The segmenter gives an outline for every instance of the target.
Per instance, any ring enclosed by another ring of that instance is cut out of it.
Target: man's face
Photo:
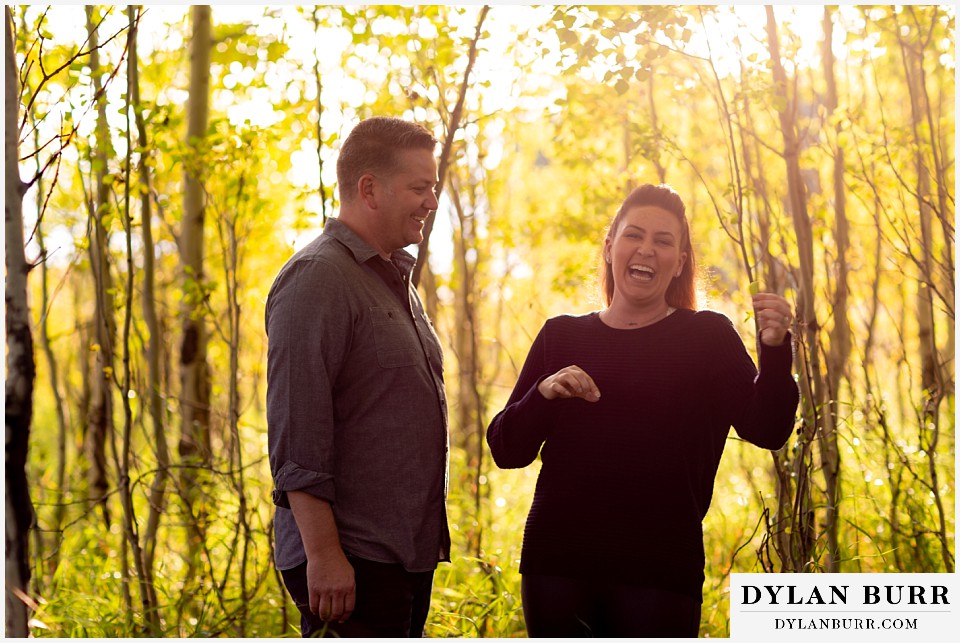
[[[377,219],[375,233],[382,251],[389,253],[412,244],[419,244],[423,239],[424,222],[429,213],[437,209],[438,203],[434,190],[437,183],[437,163],[432,151],[424,149],[411,149],[400,152],[398,156],[398,171],[391,176],[378,177]]]

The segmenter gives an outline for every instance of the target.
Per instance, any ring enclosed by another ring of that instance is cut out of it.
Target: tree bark
[[[475,529],[468,529],[468,548],[479,560],[482,552],[482,502],[485,486],[481,480],[484,475],[485,425],[483,419],[486,415],[480,387],[479,339],[480,335],[479,322],[475,303],[479,295],[476,291],[475,279],[479,254],[474,218],[466,213],[458,190],[451,184],[451,199],[456,213],[457,223],[454,241],[455,272],[460,278],[459,288],[455,288],[454,319],[454,340],[458,366],[457,427],[460,431],[459,442],[467,454],[469,470],[473,472],[472,488],[473,492]],[[476,259],[471,262],[468,255],[470,248],[474,250]]]
[[[840,472],[840,454],[837,431],[841,420],[839,400],[840,387],[846,376],[850,347],[850,329],[848,319],[848,301],[849,297],[847,252],[849,244],[849,225],[847,220],[844,181],[845,158],[843,145],[837,139],[833,162],[833,177],[836,255],[835,291],[833,305],[833,326],[830,336],[830,349],[827,358],[827,385],[831,394],[820,442],[821,465],[825,480],[826,503],[823,529],[827,534],[826,571],[840,572],[839,509],[841,495]],[[824,36],[823,49],[823,64],[827,87],[826,104],[828,116],[836,116],[839,102],[834,68],[835,60],[832,48],[833,26],[831,7],[825,5],[823,21]],[[837,135],[843,130],[838,122],[834,129]]]
[[[148,518],[144,534],[143,565],[148,589],[153,593],[151,603],[157,605],[154,581],[155,574],[154,567],[157,535],[160,521],[164,510],[166,487],[169,476],[170,458],[165,427],[160,362],[162,347],[162,335],[156,310],[156,283],[151,198],[150,171],[146,162],[148,139],[141,101],[139,77],[139,64],[135,38],[129,48],[131,94],[138,137],[137,145],[140,150],[139,178],[141,217],[141,232],[145,249],[143,261],[143,292],[142,305],[144,321],[149,336],[145,351],[145,359],[148,371],[148,403],[157,458],[157,472],[150,486]]]
[[[111,517],[107,501],[108,483],[106,456],[106,442],[113,429],[113,408],[112,389],[115,328],[113,287],[109,263],[109,236],[103,220],[110,206],[110,189],[106,181],[109,144],[109,132],[106,114],[106,100],[101,79],[98,27],[93,18],[93,6],[87,4],[85,8],[91,52],[90,56],[94,93],[97,101],[96,150],[92,152],[93,179],[96,184],[91,193],[92,200],[88,205],[91,227],[91,236],[89,247],[91,265],[94,281],[94,322],[96,345],[91,387],[88,428],[85,438],[85,449],[88,460],[88,476],[91,500],[100,505],[105,523],[109,528]]]
[[[208,463],[210,458],[209,409],[210,386],[207,365],[207,333],[204,322],[203,284],[204,280],[204,229],[205,207],[201,154],[209,116],[210,66],[212,39],[211,8],[206,5],[191,7],[193,30],[190,46],[190,72],[188,110],[187,145],[195,156],[187,162],[184,180],[184,202],[180,246],[181,264],[184,270],[184,301],[181,312],[182,336],[180,352],[181,404],[182,427],[179,445],[179,454],[183,462]]]
[[[924,52],[921,46],[915,82],[921,112],[914,115],[916,124],[915,129],[918,136],[921,126],[925,123],[929,139],[929,150],[932,161],[933,171],[932,176],[937,206],[936,215],[939,221],[945,250],[941,253],[943,286],[946,290],[946,295],[943,299],[951,319],[955,319],[953,303],[955,299],[954,233],[955,229],[953,199],[949,192],[949,186],[954,185],[945,166],[941,149],[948,146],[942,138],[941,132],[946,128],[939,128],[934,124],[943,120],[934,114],[927,86],[927,74],[924,67]],[[912,18],[916,28],[920,29],[923,11],[931,11],[928,21],[931,31],[939,18],[940,7],[934,5],[930,7],[907,7],[906,10]],[[951,338],[955,329],[954,325],[950,324]],[[953,355],[953,351],[944,351],[948,355]],[[947,373],[952,378],[952,369]],[[947,360],[951,365],[954,360]]]
[[[68,433],[66,404],[60,383],[59,364],[51,344],[48,321],[49,310],[51,303],[49,288],[49,275],[45,237],[42,224],[45,206],[46,187],[42,178],[43,167],[37,155],[36,208],[39,214],[35,232],[40,258],[41,301],[40,306],[41,314],[38,326],[39,344],[48,368],[48,381],[53,399],[55,413],[57,421],[57,457],[55,491],[57,499],[52,526],[54,535],[60,532],[64,521],[66,503],[63,501],[67,477],[67,445]],[[55,546],[50,553],[47,569],[51,572],[57,568],[60,558],[60,546]],[[40,149],[41,145],[36,121],[32,113],[30,118],[34,131],[34,143],[36,149]],[[36,556],[43,556],[43,552],[37,552]],[[38,538],[42,540],[42,536],[38,534]]]
[[[11,637],[27,637],[29,633],[28,589],[30,580],[29,551],[29,532],[34,516],[26,474],[26,465],[32,416],[35,375],[34,351],[27,295],[27,278],[30,267],[25,259],[23,225],[23,199],[25,188],[19,173],[19,80],[13,36],[13,18],[11,8],[7,6],[5,12],[5,284],[6,375],[5,386],[5,463],[5,507],[5,572],[6,576],[5,633]]]
[[[945,394],[942,379],[944,373],[936,341],[934,309],[934,291],[936,284],[936,259],[933,254],[933,220],[929,166],[924,153],[925,143],[936,146],[935,140],[925,141],[921,129],[929,110],[920,80],[923,75],[923,46],[921,42],[905,41],[902,30],[898,28],[897,35],[901,50],[910,100],[912,121],[915,142],[916,184],[915,188],[921,229],[919,269],[920,273],[917,289],[917,317],[920,352],[922,398],[919,421],[920,444],[927,454],[930,489],[937,509],[938,529],[942,560],[947,571],[954,572],[954,562],[937,470],[938,455],[937,451],[940,435],[940,406]]]
[[[656,138],[660,136],[660,130],[658,113],[656,103],[655,88],[654,84],[656,75],[652,72],[648,74],[646,87],[648,100],[650,119],[650,126]],[[660,154],[656,153],[649,159],[653,164],[656,170],[659,183],[666,183],[666,168],[662,165]]]
[[[323,155],[322,118],[323,112],[322,93],[323,87],[320,69],[319,56],[314,61],[313,71],[317,94],[316,98],[317,114],[317,121],[316,125],[319,192],[322,221],[322,225],[325,226],[328,218],[326,200],[326,190],[323,178]],[[319,32],[320,24],[319,11],[321,6],[314,6],[311,15],[315,32]]]
[[[139,182],[135,188],[131,183],[134,148],[131,133],[131,113],[134,109],[134,98],[133,86],[137,79],[136,45],[138,34],[138,18],[136,9],[131,5],[128,9],[128,26],[127,89],[125,111],[126,121],[125,134],[127,150],[124,167],[124,184],[123,217],[127,258],[127,270],[124,303],[124,320],[122,336],[122,353],[123,379],[120,391],[124,414],[122,449],[118,464],[119,475],[118,486],[122,502],[124,532],[132,552],[146,632],[157,636],[161,631],[160,621],[152,575],[146,572],[144,555],[132,495],[130,471],[133,423],[133,412],[129,394],[132,381],[130,339],[133,320],[135,263],[133,249],[133,229],[131,212],[132,190],[139,192]],[[124,564],[128,560],[124,551]],[[144,246],[153,251],[151,246]]]
[[[436,188],[436,193],[438,200],[443,189],[447,169],[450,162],[455,135],[460,126],[470,75],[475,62],[479,43],[482,33],[482,25],[491,7],[484,5],[481,10],[468,54],[468,61],[463,80],[460,87],[457,101],[446,128],[446,136],[444,141],[438,166],[438,182]],[[415,288],[419,284],[423,267],[429,257],[429,242],[435,219],[436,211],[429,214],[425,222],[423,234],[424,238],[420,245],[412,276],[412,282]]]
[[[815,313],[814,300],[815,296],[812,227],[807,208],[806,194],[800,167],[800,147],[795,119],[796,103],[789,98],[787,76],[781,60],[778,30],[772,6],[766,5],[766,27],[774,81],[774,94],[780,104],[778,111],[783,141],[783,156],[787,171],[788,205],[797,242],[800,267],[800,280],[796,322],[801,350],[796,351],[803,401],[803,449],[826,429],[820,416],[823,398],[823,387],[820,364],[819,327]],[[798,481],[794,513],[796,522],[792,527],[793,537],[804,557],[796,562],[803,570],[811,561],[808,557],[813,554],[814,528],[814,510],[806,489],[810,473],[804,457],[798,456],[795,462],[794,474]]]

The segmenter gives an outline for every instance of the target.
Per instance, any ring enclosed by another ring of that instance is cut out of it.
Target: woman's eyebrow
[[[675,235],[670,231],[658,231],[654,233],[657,236],[668,236],[674,239]],[[626,224],[624,230],[631,228],[635,229],[642,232],[646,232],[647,230],[635,224]]]

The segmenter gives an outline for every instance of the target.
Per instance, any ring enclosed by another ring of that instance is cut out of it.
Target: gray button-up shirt
[[[300,490],[331,503],[344,551],[372,561],[400,563],[409,571],[431,571],[440,560],[449,560],[450,540],[445,510],[448,464],[447,406],[444,391],[441,346],[414,288],[409,287],[406,308],[367,261],[380,260],[376,251],[337,219],[329,221],[321,235],[297,253],[282,267],[269,293],[265,315],[268,338],[267,409],[270,466],[274,479],[276,562],[279,569],[293,568],[306,560],[301,537],[286,496],[287,491]],[[404,275],[409,275],[415,259],[401,249],[391,256]]]

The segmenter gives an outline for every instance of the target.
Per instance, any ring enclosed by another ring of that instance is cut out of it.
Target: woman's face
[[[665,301],[665,294],[671,282],[682,270],[687,254],[681,251],[682,233],[681,223],[674,214],[658,206],[634,206],[625,213],[612,237],[606,238],[604,250],[606,258],[611,262],[614,282],[613,304],[622,299],[621,303],[640,307],[662,305]]]

